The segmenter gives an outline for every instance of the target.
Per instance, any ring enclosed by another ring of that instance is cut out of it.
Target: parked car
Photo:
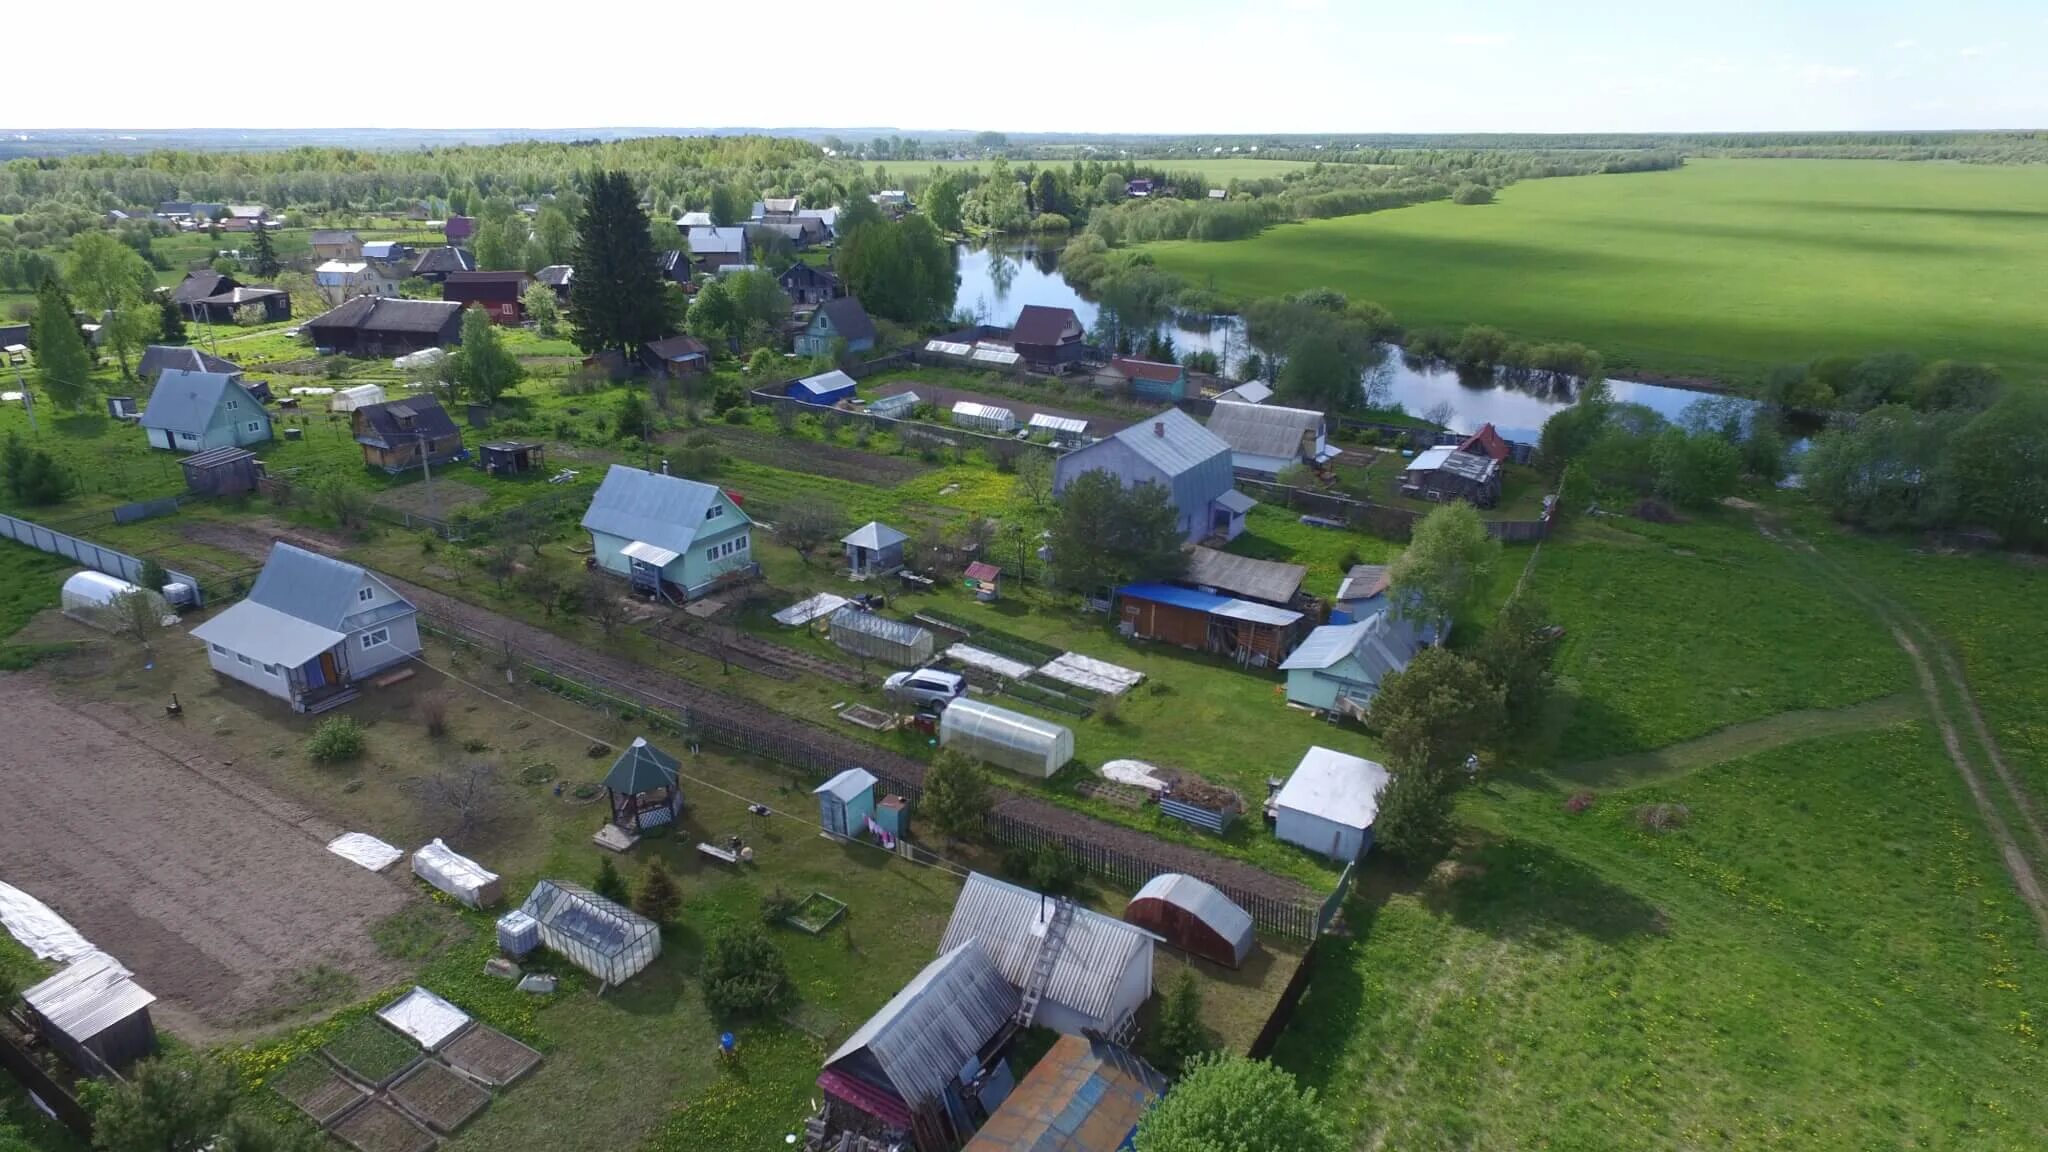
[[[941,706],[964,695],[967,690],[967,681],[959,674],[930,669],[919,669],[894,673],[885,680],[884,691],[888,697],[920,704],[935,704]]]

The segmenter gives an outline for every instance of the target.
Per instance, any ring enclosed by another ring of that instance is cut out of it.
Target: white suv
[[[929,669],[895,672],[884,681],[884,693],[889,697],[921,704],[934,704],[943,705],[965,694],[967,689],[967,681],[959,674]]]

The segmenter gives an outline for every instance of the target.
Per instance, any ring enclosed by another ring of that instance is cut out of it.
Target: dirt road
[[[399,978],[399,968],[376,953],[368,928],[411,898],[398,882],[366,871],[324,850],[329,826],[171,738],[122,732],[59,700],[39,673],[0,675],[0,715],[7,717],[5,800],[0,803],[0,875],[44,901],[136,974],[140,983],[161,999],[153,1011],[159,1023],[191,1043],[210,1043],[251,1023],[289,1015],[309,983],[372,988]]]

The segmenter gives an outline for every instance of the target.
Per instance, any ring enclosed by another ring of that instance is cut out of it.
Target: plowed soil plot
[[[724,449],[743,459],[781,469],[883,487],[894,486],[934,468],[910,457],[884,455],[855,448],[794,437],[784,437],[754,430],[707,424],[701,431],[708,431]],[[841,434],[850,440],[851,432]]]
[[[441,1054],[450,1064],[477,1079],[501,1088],[518,1079],[541,1062],[540,1054],[528,1046],[484,1025],[476,1024],[444,1047]]]
[[[270,1080],[273,1090],[297,1107],[318,1124],[324,1125],[347,1106],[362,1097],[361,1092],[317,1058],[305,1057],[295,1062]]]
[[[152,744],[147,734],[117,731],[57,699],[37,674],[0,675],[0,762],[0,875],[47,903],[89,939],[135,972],[139,983],[159,997],[154,1018],[190,1042],[207,1043],[242,1023],[290,1012],[298,1001],[292,980],[318,969],[329,983],[352,978],[358,988],[393,982],[399,969],[376,953],[367,928],[406,903],[405,889],[325,851],[323,842],[279,815],[293,810],[214,762],[192,759],[190,766]]]
[[[444,1134],[452,1133],[489,1103],[489,1093],[439,1062],[427,1061],[415,1067],[390,1088],[390,1094],[416,1115],[425,1119],[431,1128]]]
[[[381,1100],[372,1099],[352,1113],[333,1128],[333,1134],[360,1152],[429,1152],[437,1145],[434,1137],[424,1128]]]

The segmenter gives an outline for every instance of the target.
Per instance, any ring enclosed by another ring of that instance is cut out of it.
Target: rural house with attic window
[[[352,433],[363,450],[365,465],[393,474],[420,467],[423,456],[430,467],[466,458],[461,430],[438,401],[426,395],[356,407],[351,414]]]
[[[596,565],[628,580],[637,593],[678,602],[696,598],[730,581],[758,572],[752,553],[750,519],[730,495],[713,485],[615,464],[608,471],[580,525],[591,534]]]
[[[188,453],[223,447],[245,447],[272,439],[271,417],[238,378],[224,373],[166,369],[159,376],[140,421],[152,448]]]
[[[1142,483],[1158,483],[1167,490],[1178,513],[1178,525],[1184,539],[1191,541],[1219,538],[1226,543],[1242,532],[1246,513],[1257,503],[1235,490],[1230,446],[1179,409],[1170,409],[1060,458],[1055,469],[1055,495],[1061,494],[1079,475],[1098,470],[1116,475],[1126,489]]]

